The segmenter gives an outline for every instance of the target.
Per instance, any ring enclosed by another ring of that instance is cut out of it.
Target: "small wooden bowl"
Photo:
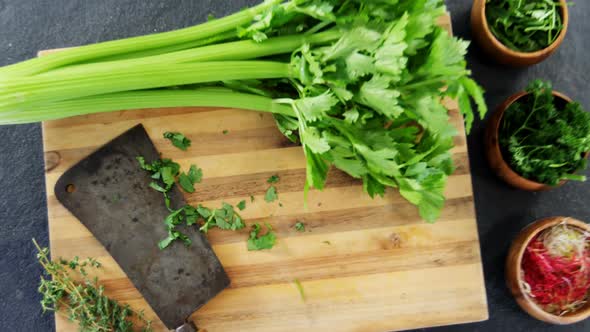
[[[560,4],[563,28],[558,37],[553,43],[544,49],[529,53],[516,51],[513,50],[504,45],[494,36],[489,27],[486,15],[486,0],[474,0],[471,13],[471,25],[474,38],[486,53],[487,53],[499,63],[516,66],[529,66],[541,62],[552,54],[560,45],[564,39],[568,28],[569,20],[569,14],[566,0],[559,0]]]
[[[506,262],[506,279],[507,285],[520,307],[529,314],[534,317],[545,322],[562,325],[571,324],[581,321],[590,317],[590,301],[581,308],[575,312],[566,314],[562,316],[553,315],[545,311],[534,302],[526,292],[523,287],[521,280],[522,272],[521,265],[524,252],[529,242],[537,235],[544,230],[564,222],[585,231],[590,232],[590,225],[576,219],[565,217],[549,217],[535,222],[525,227],[514,240],[509,251]]]
[[[516,101],[529,94],[523,91],[515,94],[504,101],[497,109],[488,122],[485,135],[486,153],[490,166],[497,175],[507,183],[516,188],[529,191],[544,191],[552,189],[556,187],[530,180],[523,177],[514,171],[505,160],[500,147],[499,138],[499,129],[502,122],[505,111]],[[568,103],[573,102],[570,98],[560,92],[552,91],[554,96]],[[567,181],[562,181],[558,186],[563,184]]]

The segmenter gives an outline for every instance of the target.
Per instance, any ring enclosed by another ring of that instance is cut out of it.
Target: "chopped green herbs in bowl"
[[[561,11],[562,4],[557,0],[487,0],[485,12],[489,27],[494,36],[504,45],[513,50],[519,52],[534,52],[547,48],[556,41],[564,27]]]
[[[585,169],[587,165],[587,153],[590,149],[590,113],[586,112],[579,103],[570,101],[567,97],[552,91],[552,86],[550,82],[535,80],[529,84],[524,94],[509,105],[500,119],[498,134],[500,149],[504,158],[514,172],[529,180],[551,186],[559,185],[562,181],[567,180],[585,181],[586,177],[574,173]]]
[[[471,25],[473,37],[482,49],[494,60],[499,63],[512,66],[528,66],[541,62],[552,54],[561,45],[567,32],[569,21],[568,0],[474,0],[471,12]]]

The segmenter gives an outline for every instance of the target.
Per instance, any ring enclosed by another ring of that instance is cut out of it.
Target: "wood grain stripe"
[[[300,282],[324,279],[328,280],[337,277],[348,277],[422,269],[463,265],[476,263],[479,258],[477,241],[439,245],[431,247],[381,250],[363,252],[353,255],[336,255],[260,264],[230,266],[225,268],[232,281],[230,287],[235,288],[261,286],[274,284],[291,283],[295,275]],[[124,301],[141,299],[141,295],[123,273],[118,278],[112,275],[102,283],[109,291],[109,295]]]
[[[478,264],[378,274],[362,277],[333,278],[326,282],[324,280],[303,282],[307,298],[305,302],[300,299],[298,292],[294,285],[271,285],[259,287],[230,289],[225,291],[193,315],[194,319],[213,331],[253,330],[258,331],[288,331],[312,327],[318,331],[383,331],[411,326],[419,327],[437,322],[443,323],[448,317],[444,312],[456,312],[466,321],[482,319],[482,315],[478,308],[486,301],[481,295],[470,291],[476,284],[471,280],[481,275]],[[256,306],[251,306],[243,301],[247,296],[256,301]],[[280,317],[290,317],[287,325],[280,321]],[[429,276],[437,275],[438,282],[433,282]],[[268,315],[277,317],[277,321],[267,320]],[[422,315],[422,321],[417,320]],[[429,299],[422,301],[416,299]]]
[[[90,122],[67,128],[60,136],[46,135],[45,142],[45,150],[61,150],[88,147],[87,141],[94,142],[95,146],[99,146],[108,142],[112,137],[104,135],[105,130],[115,133],[122,133],[128,129],[140,123],[144,125],[150,137],[160,138],[165,131],[179,131],[194,139],[203,134],[212,134],[217,133],[222,135],[223,130],[235,131],[252,129],[277,128],[271,115],[257,112],[231,109],[218,109],[214,108],[206,109],[197,108],[192,112],[179,115],[171,115],[161,118],[148,118],[140,120],[128,120],[102,123],[98,122]],[[48,132],[54,128],[45,128]],[[86,137],[82,142],[79,137]]]
[[[248,208],[240,213],[245,219],[298,214],[302,211],[309,213],[332,210],[340,210],[344,206],[348,208],[374,207],[397,203],[406,202],[396,190],[388,190],[383,197],[370,198],[363,190],[361,185],[354,186],[325,188],[323,191],[311,190],[308,196],[308,207],[304,208],[304,196],[302,191],[284,192],[279,189],[279,200],[272,203],[265,202],[263,195],[254,195],[254,203],[250,202],[250,195],[227,199],[199,200],[194,196],[187,196],[187,202],[194,206],[201,205],[212,208],[220,207],[223,201],[235,206],[241,200],[247,200]],[[445,190],[445,197],[449,200],[457,198],[471,196],[471,176],[467,175],[454,175],[449,177],[447,186]],[[47,196],[48,204],[57,204],[56,208],[49,211],[50,218],[73,218],[67,209],[59,204],[52,190],[48,190]],[[51,189],[53,185],[48,181],[47,187]],[[283,202],[281,207],[278,202]]]
[[[475,263],[479,259],[478,242],[469,242],[425,248],[415,248],[395,250],[386,250],[367,252],[355,255],[346,254],[340,255],[335,254],[327,257],[308,258],[291,261],[284,260],[270,263],[227,267],[226,271],[232,281],[231,288],[260,285],[279,283],[287,283],[292,280],[295,274],[300,281],[327,279],[335,277],[357,276],[378,273],[384,273],[442,266],[448,266]]]
[[[270,224],[277,236],[282,238],[334,233],[365,229],[366,230],[378,228],[413,224],[424,225],[423,221],[414,207],[404,202],[397,204],[386,205],[378,207],[345,209],[288,215],[263,218],[248,219],[246,224],[258,223],[262,224],[266,223]],[[455,220],[468,220],[473,213],[473,203],[472,198],[459,198],[445,202],[446,206],[436,223],[445,223]],[[249,229],[239,232],[229,232],[216,229],[211,229],[207,235],[209,240],[213,244],[221,244],[239,242],[243,242],[247,236]],[[305,224],[306,232],[299,232],[293,227],[299,220]]]
[[[410,256],[411,250],[433,246],[444,245],[468,241],[477,241],[477,229],[469,223],[469,219],[456,220],[432,224],[409,224],[368,229],[361,228],[349,231],[333,233],[309,233],[304,236],[286,237],[278,238],[277,246],[271,251],[250,252],[246,250],[245,240],[248,236],[244,233],[243,241],[213,244],[213,248],[225,267],[272,263],[278,263],[286,261],[299,261],[311,258],[326,257],[343,255],[349,257],[362,253],[386,250],[396,250]],[[59,241],[63,244],[60,250],[53,254],[57,257],[62,256],[67,258],[76,255],[83,257],[110,258],[102,264],[108,267],[111,263],[116,266],[102,245],[89,235],[89,238],[74,238],[67,241]],[[120,277],[120,270],[105,268],[103,272],[105,277],[110,278],[114,274]]]
[[[476,237],[467,242],[469,229],[459,232],[454,231],[464,225],[466,221],[453,221],[442,225],[418,225],[394,227],[373,230],[367,233],[352,232],[326,236],[331,239],[330,244],[320,243],[321,236],[315,236],[315,241],[307,239],[308,245],[304,250],[292,250],[301,248],[301,238],[293,239],[279,239],[278,249],[271,254],[246,252],[244,243],[213,246],[216,252],[222,262],[232,281],[232,287],[247,287],[257,285],[290,282],[295,274],[302,281],[348,276],[409,270],[419,268],[461,265],[476,262],[479,258],[479,248]],[[103,256],[97,256],[104,265],[100,276],[113,286],[108,289],[119,298],[125,300],[137,298],[137,292],[129,290],[131,283],[105,251]],[[70,247],[71,252],[80,252],[80,248]],[[435,233],[438,238],[438,242],[431,241]],[[348,246],[353,246],[352,250],[347,250]]]

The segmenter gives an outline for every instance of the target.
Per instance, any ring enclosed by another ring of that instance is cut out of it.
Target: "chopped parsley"
[[[270,186],[272,187],[269,187],[265,195],[265,201],[269,203],[273,202],[278,199],[278,195],[275,187],[274,186]]]
[[[276,175],[272,175],[267,181],[267,182],[272,184],[273,183],[277,183],[279,180],[280,179],[278,175],[274,174]]]
[[[188,174],[182,173],[179,176],[179,183],[183,190],[189,193],[193,193],[195,191],[194,184],[201,182],[202,178],[202,170],[194,165],[191,165]]]
[[[266,225],[267,229],[267,233],[263,235],[260,235],[261,227],[257,222],[256,224],[252,225],[252,229],[250,233],[250,236],[247,243],[247,247],[249,251],[254,251],[258,250],[271,249],[275,244],[276,240],[276,236],[272,230],[272,227],[267,223]]]
[[[163,135],[164,138],[170,140],[173,145],[178,148],[184,151],[186,151],[189,146],[190,148],[191,144],[191,140],[186,137],[181,133],[177,132],[165,132]]]
[[[305,232],[305,227],[304,223],[300,222],[302,221],[297,221],[295,225],[294,224],[295,229],[299,232]]]

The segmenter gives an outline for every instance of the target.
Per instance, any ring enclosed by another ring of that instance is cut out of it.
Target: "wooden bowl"
[[[520,307],[529,314],[534,317],[545,322],[562,325],[571,324],[582,321],[590,316],[590,302],[586,303],[582,308],[575,312],[566,314],[562,316],[553,315],[545,311],[535,303],[525,291],[521,282],[522,271],[521,268],[522,258],[527,245],[535,236],[544,230],[564,222],[585,231],[590,232],[590,225],[578,220],[567,217],[549,217],[535,222],[525,227],[514,240],[509,251],[506,262],[506,279],[507,285]]]
[[[503,116],[508,107],[521,98],[529,94],[523,91],[515,94],[506,99],[497,109],[488,122],[485,135],[486,153],[490,166],[496,174],[508,184],[516,188],[529,191],[543,191],[552,189],[556,187],[524,178],[513,170],[505,160],[500,147],[499,138],[499,129],[503,119]],[[552,91],[554,96],[568,103],[573,102],[570,98],[561,93],[556,91]],[[563,184],[567,181],[562,181],[558,186]]]
[[[516,66],[529,66],[541,62],[552,54],[560,45],[564,39],[566,34],[569,22],[569,15],[566,0],[559,0],[560,4],[563,28],[558,37],[553,43],[544,49],[533,52],[523,52],[515,51],[502,44],[493,34],[489,27],[485,12],[486,10],[486,0],[474,0],[471,13],[471,25],[474,38],[482,48],[488,54],[499,63]]]

